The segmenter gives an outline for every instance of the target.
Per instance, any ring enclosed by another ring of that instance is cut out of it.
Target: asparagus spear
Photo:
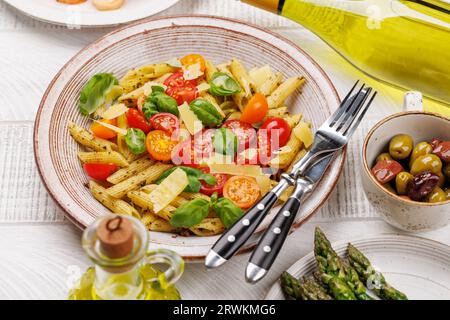
[[[282,289],[287,299],[292,300],[332,300],[333,298],[312,278],[302,278],[302,281],[298,280],[288,273],[284,272],[281,276],[281,283]]]
[[[380,298],[387,300],[408,300],[407,296],[403,293],[390,286],[386,281],[383,275],[375,270],[368,259],[355,247],[349,243],[348,248],[349,259],[350,263],[362,279],[367,283],[369,288],[373,290]]]
[[[357,272],[349,265],[344,262],[336,253],[333,249],[330,242],[320,228],[316,227],[315,231],[314,250],[315,256],[318,263],[321,274],[322,281],[328,286],[336,299],[353,300],[373,300],[366,292],[364,285],[360,280]]]
[[[287,272],[283,272],[280,278],[281,283],[281,287],[286,299],[291,300],[297,300],[301,299],[305,300],[300,288],[300,282],[295,278]]]

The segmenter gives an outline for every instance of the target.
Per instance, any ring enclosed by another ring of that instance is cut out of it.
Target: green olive
[[[378,162],[384,160],[393,160],[390,154],[388,153],[382,153],[376,158],[376,162]]]
[[[427,142],[419,142],[414,148],[411,154],[409,165],[411,167],[415,159],[416,159],[420,156],[432,153],[433,147]]]
[[[450,183],[450,163],[445,166],[444,167],[442,171],[449,181]]]
[[[444,192],[446,193],[446,199],[449,200],[450,200],[450,187],[449,187],[445,189],[444,188]]]
[[[406,159],[411,153],[413,149],[413,140],[409,135],[401,134],[397,135],[392,138],[389,144],[389,152],[393,159],[399,160]]]
[[[427,202],[432,203],[442,202],[447,200],[447,195],[441,188],[437,187],[427,196]]]
[[[442,163],[439,157],[433,154],[426,154],[428,155],[419,156],[413,163],[411,167],[410,173],[415,176],[419,173],[426,171],[431,171],[432,173],[439,174],[440,171],[441,173],[442,167]]]
[[[409,183],[410,182],[414,179],[413,175],[405,171],[401,172],[396,176],[396,177],[395,181],[397,193],[400,195],[405,195],[407,192],[407,187]]]

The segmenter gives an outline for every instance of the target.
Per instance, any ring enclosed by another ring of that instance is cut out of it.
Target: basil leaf
[[[210,174],[206,174],[204,173],[198,178],[205,181],[208,185],[213,186],[217,183],[217,178]]]
[[[80,94],[79,105],[80,112],[85,115],[89,115],[96,111],[99,106],[103,104],[108,93],[114,85],[118,84],[118,80],[114,76],[113,74],[105,73],[101,73],[93,76],[82,89]]]
[[[238,140],[236,135],[230,130],[226,128],[220,128],[215,131],[213,138],[213,145],[216,151],[225,155],[233,155],[237,152]]]
[[[175,210],[170,222],[171,225],[178,228],[188,228],[196,225],[200,223],[203,219],[207,217],[211,206],[209,201],[204,199],[194,199],[182,205]]]
[[[209,83],[210,87],[209,92],[214,95],[223,96],[229,96],[241,92],[241,88],[237,81],[235,80],[227,74],[222,72],[215,72],[212,77]]]
[[[147,120],[152,116],[160,112],[165,112],[173,114],[179,117],[178,105],[176,100],[164,93],[164,88],[157,86],[152,86],[152,94],[148,95],[146,99],[142,110]]]
[[[141,154],[145,152],[146,150],[146,146],[145,142],[146,140],[146,136],[144,132],[142,130],[134,128],[131,128],[127,130],[127,134],[125,136],[125,141],[128,147],[133,154]]]
[[[201,184],[200,180],[205,180],[206,184],[213,185],[216,183],[216,179],[213,175],[203,173],[201,170],[189,167],[182,166],[178,166],[165,171],[160,177],[156,183],[159,184],[165,179],[174,171],[178,168],[182,169],[187,174],[188,180],[188,186],[184,190],[184,192],[190,192],[195,193],[199,192],[201,188]]]
[[[146,100],[143,107],[142,106],[142,111],[146,120],[148,120],[154,115],[159,113],[158,109],[155,103],[151,101],[147,100]]]
[[[216,202],[212,204],[213,208],[215,212],[222,222],[227,229],[231,227],[231,226],[243,216],[244,212],[241,208],[237,207],[230,199],[224,198],[219,198]]]
[[[222,122],[224,118],[210,102],[201,98],[199,98],[192,101],[189,105],[190,108],[196,115],[202,123],[203,125],[211,127],[215,126],[219,126]]]

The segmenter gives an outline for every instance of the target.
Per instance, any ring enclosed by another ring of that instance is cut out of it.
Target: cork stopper
[[[100,248],[105,255],[112,259],[117,259],[125,257],[130,254],[133,248],[134,232],[132,223],[127,219],[117,215],[116,217],[105,219],[100,223],[96,232],[98,238],[100,242]]]

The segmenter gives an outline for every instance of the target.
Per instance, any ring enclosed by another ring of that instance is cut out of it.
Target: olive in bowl
[[[371,129],[364,142],[363,149],[363,170],[362,180],[365,193],[370,202],[387,222],[398,228],[409,231],[423,231],[436,229],[450,223],[450,196],[450,119],[436,114],[416,111],[395,114],[382,120]]]
[[[383,152],[376,158],[376,162],[371,171],[373,175],[379,183],[383,185],[396,194],[415,201],[429,202],[431,203],[448,201],[442,187],[450,187],[450,181],[443,172],[443,164],[450,163],[450,157],[445,156],[450,153],[450,141],[445,141],[435,138],[430,141],[420,141],[415,146],[412,137],[406,134],[397,134],[389,140],[388,152]],[[386,185],[390,183],[390,187]]]

